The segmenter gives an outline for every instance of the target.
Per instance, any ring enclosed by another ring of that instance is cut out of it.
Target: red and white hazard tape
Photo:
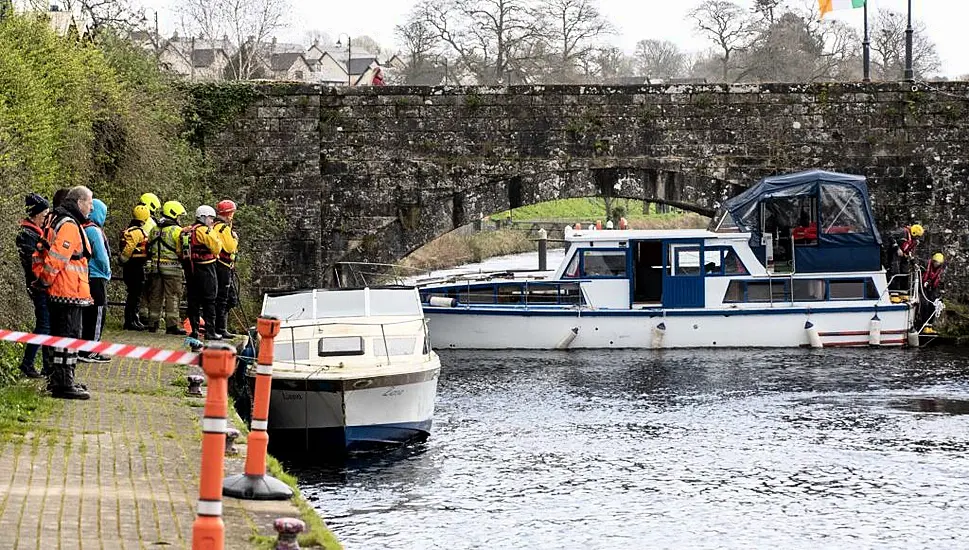
[[[7,341],[53,347],[66,348],[105,355],[187,365],[199,365],[199,354],[190,352],[175,351],[149,347],[93,341],[62,337],[27,333],[0,329],[0,340]]]

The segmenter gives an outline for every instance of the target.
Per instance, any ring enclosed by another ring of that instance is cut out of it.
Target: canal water
[[[298,470],[302,490],[348,549],[558,549],[725,548],[969,548],[969,360],[965,349],[927,349],[919,350],[635,350],[539,352],[515,351],[441,351],[443,365],[432,437],[426,442],[390,454],[354,458],[340,466]]]

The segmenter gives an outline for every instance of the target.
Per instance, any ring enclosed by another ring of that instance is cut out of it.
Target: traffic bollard
[[[260,317],[257,323],[257,329],[261,338],[257,357],[255,391],[250,426],[250,433],[247,439],[247,453],[244,474],[236,474],[225,479],[223,490],[224,495],[247,500],[283,500],[293,497],[293,490],[280,480],[266,474],[266,458],[268,446],[268,418],[271,388],[274,347],[274,340],[280,329],[280,320],[270,317]]]
[[[193,525],[192,542],[192,550],[222,550],[224,546],[224,524],[222,518],[222,495],[220,490],[224,474],[225,435],[227,427],[228,399],[228,380],[235,368],[235,348],[225,344],[211,344],[202,351],[201,365],[208,378],[208,388],[202,422],[203,439],[202,446],[201,471],[197,517]]]

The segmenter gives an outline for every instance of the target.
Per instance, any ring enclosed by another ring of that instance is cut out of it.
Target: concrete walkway
[[[26,438],[6,441],[0,449],[0,549],[83,549],[190,548],[200,469],[202,399],[185,397],[185,387],[173,385],[173,381],[183,381],[190,368],[152,362],[119,358],[105,364],[77,364],[78,381],[86,384],[93,395],[90,401],[62,401],[51,417],[43,420]],[[300,517],[296,507],[289,502],[256,502],[225,499],[226,549],[256,548],[249,538],[255,533],[273,536],[272,519],[284,516]],[[113,332],[103,335],[106,341],[182,349],[182,338],[144,333]],[[243,471],[243,458],[231,458],[226,460],[226,475]]]

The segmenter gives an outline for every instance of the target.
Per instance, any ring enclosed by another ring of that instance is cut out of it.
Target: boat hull
[[[422,371],[356,378],[332,379],[310,378],[273,378],[268,428],[271,452],[282,455],[310,452],[339,455],[351,452],[371,450],[426,439],[430,434],[440,366]]]
[[[808,321],[816,328],[824,347],[868,346],[871,321],[876,312],[875,307],[852,307],[823,309],[794,307],[769,310],[706,310],[684,311],[611,310],[582,311],[559,309],[538,310],[441,308],[425,307],[425,313],[430,321],[432,345],[437,349],[492,349],[671,348],[737,347],[797,347],[811,345],[806,325]],[[907,306],[877,307],[880,324],[880,346],[901,346],[907,343],[906,335],[911,324],[911,310]]]

